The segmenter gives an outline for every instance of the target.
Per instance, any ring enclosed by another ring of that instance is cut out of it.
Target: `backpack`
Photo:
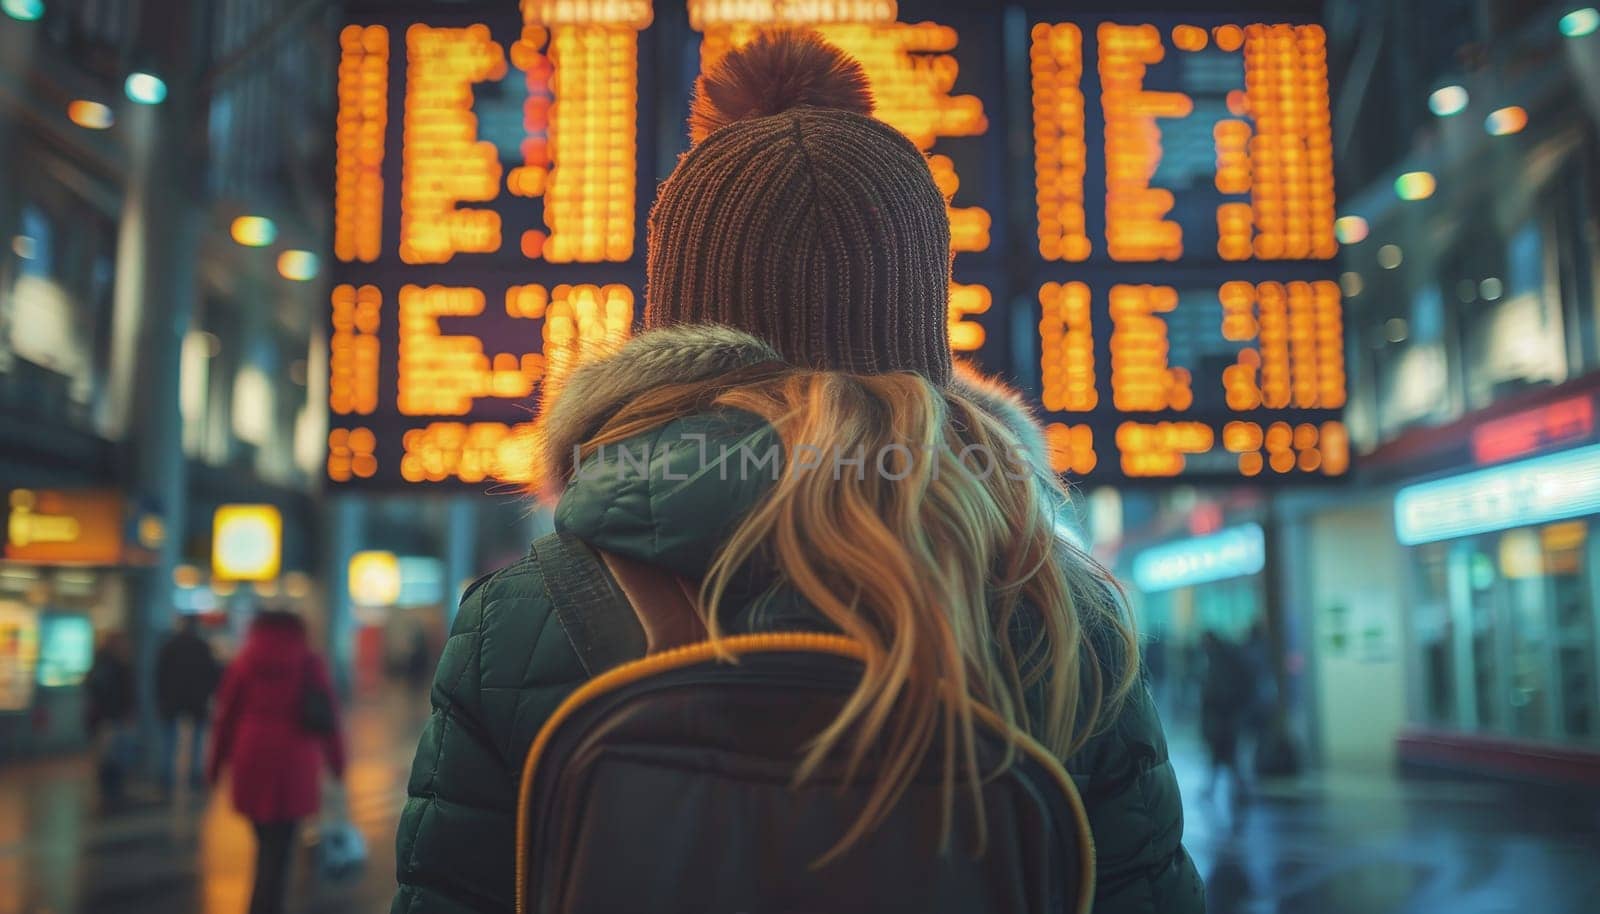
[[[1088,911],[1094,888],[1093,846],[1082,804],[1071,779],[1047,750],[1019,732],[1014,763],[982,783],[988,850],[978,856],[971,804],[959,781],[948,852],[940,853],[942,755],[935,750],[884,821],[835,858],[819,864],[854,822],[878,773],[871,755],[848,783],[842,761],[828,760],[807,782],[795,787],[794,770],[810,740],[834,719],[859,679],[861,648],[844,636],[807,632],[730,635],[708,643],[692,602],[690,585],[660,569],[595,550],[570,535],[555,533],[532,546],[557,616],[590,679],[563,702],[540,730],[524,761],[518,804],[516,895],[518,914],[602,914],[606,912],[658,912],[662,914],[881,914],[903,910],[920,914],[1050,914]],[[999,719],[980,706],[979,759],[984,771],[996,770],[1005,746]]]

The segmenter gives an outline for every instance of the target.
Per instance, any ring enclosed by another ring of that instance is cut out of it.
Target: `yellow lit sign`
[[[530,96],[524,114],[523,164],[511,172],[507,182],[513,195],[544,198],[547,230],[529,229],[519,239],[524,256],[555,262],[623,262],[633,256],[637,173],[638,33],[652,21],[651,3],[639,0],[523,0],[523,37],[511,47],[512,61],[524,72]]]
[[[384,136],[387,124],[389,33],[382,27],[349,25],[340,34],[340,60],[337,83],[338,111],[335,143],[334,252],[339,261],[374,262],[380,255],[382,237]]]
[[[1083,70],[1082,31],[1073,23],[1039,24],[1033,27],[1030,55],[1032,90],[1039,254],[1046,260],[1082,261],[1088,258],[1093,247],[1087,234],[1084,183],[1087,157],[1085,138],[1085,100],[1080,87]]]
[[[280,569],[282,538],[282,516],[275,506],[264,504],[236,504],[219,506],[214,513],[212,558],[213,578],[231,581],[266,581],[276,579]]]
[[[447,263],[455,254],[497,252],[501,243],[501,217],[491,209],[460,207],[459,203],[491,201],[498,196],[502,169],[495,146],[478,138],[478,120],[473,111],[473,85],[487,81],[498,81],[507,73],[504,52],[482,23],[463,28],[435,28],[416,23],[406,30],[407,71],[401,200],[400,257],[406,264]]]
[[[1040,324],[1042,383],[1041,399],[1045,408],[1052,411],[1087,412],[1094,410],[1099,403],[1095,384],[1095,361],[1091,319],[1091,297],[1088,285],[1081,282],[1056,283],[1048,282],[1041,287],[1039,294],[1042,311]]]
[[[1057,470],[1079,474],[1110,466],[1129,478],[1163,478],[1196,473],[1250,477],[1343,475],[1349,468],[1349,440],[1338,414],[1346,400],[1341,294],[1330,264],[1337,252],[1325,34],[1318,25],[1108,19],[1033,23],[1029,42],[1038,255],[1046,262],[1078,263],[1058,278],[1048,266],[1037,286],[1040,403],[1050,421],[1046,428]],[[1184,268],[1159,277],[1141,263],[1180,262]],[[1085,204],[1103,199],[1103,211]]]
[[[330,341],[330,366],[329,405],[333,413],[340,415],[356,414],[369,415],[376,409],[378,401],[379,327],[382,296],[377,287],[369,284],[358,288],[349,284],[340,284],[334,288],[332,295],[332,335]]]
[[[1276,24],[1222,25],[1210,30],[1187,24],[1175,25],[1166,36],[1155,25],[1102,22],[1095,31],[1104,143],[1105,250],[1111,261],[1175,261],[1186,255],[1182,226],[1170,217],[1176,202],[1173,191],[1152,183],[1163,159],[1162,123],[1195,115],[1195,101],[1187,92],[1151,89],[1147,71],[1173,53],[1239,54],[1245,85],[1227,94],[1229,117],[1217,120],[1211,130],[1216,159],[1214,187],[1220,194],[1245,198],[1216,205],[1217,256],[1225,260],[1326,260],[1335,256],[1332,150],[1325,38],[1321,26]],[[1030,49],[1039,252],[1047,260],[1084,261],[1095,247],[1086,227],[1084,187],[1088,158],[1082,85],[1085,61],[1083,30],[1075,23],[1039,23],[1032,28]]]
[[[1159,477],[1183,474],[1305,478],[1347,472],[1349,444],[1339,417],[1346,398],[1341,303],[1331,264],[1336,250],[1325,34],[1314,24],[1228,22],[1221,16],[1104,16],[1027,23],[1028,113],[991,94],[1011,81],[998,53],[1012,39],[986,16],[950,10],[948,22],[904,21],[892,0],[688,0],[703,67],[769,26],[810,25],[863,64],[880,117],[924,151],[931,176],[947,199],[954,270],[947,310],[951,347],[992,369],[1034,374],[997,357],[1034,358],[1052,460],[1063,473]],[[613,348],[631,332],[643,269],[638,190],[661,178],[672,157],[650,141],[680,116],[688,80],[641,90],[639,63],[679,55],[647,0],[524,0],[484,19],[379,14],[340,32],[327,467],[330,482],[355,485],[518,484],[538,478],[539,439],[532,411],[559,391],[574,365]],[[1032,135],[1033,199],[1016,206],[987,162],[1008,154],[1018,126]],[[1037,299],[1037,322],[1002,312]],[[1009,331],[1037,326],[1037,352]],[[1023,259],[999,247],[1020,236]],[[995,113],[1021,120],[991,127]]]
[[[1181,226],[1165,217],[1175,204],[1172,191],[1150,186],[1161,155],[1159,118],[1180,118],[1192,113],[1193,102],[1185,93],[1153,91],[1143,87],[1147,65],[1161,61],[1165,52],[1160,33],[1153,25],[1129,26],[1103,22],[1098,28],[1099,51],[1098,66],[1102,89],[1101,103],[1105,116],[1106,195],[1105,200],[1107,251],[1113,259],[1131,261],[1176,260],[1183,254]]]
[[[1186,369],[1168,366],[1166,354],[1168,350],[1167,325],[1159,316],[1174,310],[1178,301],[1177,290],[1166,286],[1116,285],[1109,292],[1110,314],[1114,329],[1110,336],[1112,401],[1118,410],[1129,411],[1186,410],[1193,400],[1190,377]]]
[[[359,607],[385,607],[394,605],[399,599],[401,591],[401,577],[399,560],[394,553],[385,551],[363,551],[353,554],[348,565],[348,588],[351,599]]]
[[[955,352],[976,352],[982,348],[986,339],[985,330],[979,323],[966,320],[967,316],[987,313],[992,305],[992,295],[987,287],[975,284],[952,283],[950,291],[949,328],[951,347]]]

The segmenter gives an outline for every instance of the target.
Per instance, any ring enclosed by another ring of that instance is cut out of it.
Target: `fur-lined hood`
[[[560,396],[540,420],[543,476],[547,494],[556,494],[572,476],[574,448],[594,435],[605,422],[633,398],[661,386],[707,379],[733,370],[782,360],[772,347],[745,332],[718,325],[678,325],[647,331],[622,344],[615,352],[587,361],[575,369],[560,388]],[[959,362],[949,390],[992,415],[1015,434],[1031,464],[1042,473],[1050,473],[1048,450],[1042,430],[1020,395],[999,380],[985,377]]]

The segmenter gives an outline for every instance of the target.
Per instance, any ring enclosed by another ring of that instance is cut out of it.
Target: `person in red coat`
[[[207,773],[208,780],[215,785],[224,767],[232,769],[232,805],[255,826],[258,851],[250,914],[277,914],[282,910],[293,841],[298,823],[320,809],[320,770],[325,762],[335,777],[342,777],[344,762],[343,741],[328,667],[309,645],[303,620],[290,612],[264,611],[255,618],[240,652],[224,675],[216,708]]]

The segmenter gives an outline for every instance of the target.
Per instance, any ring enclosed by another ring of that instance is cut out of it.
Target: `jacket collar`
[[[641,333],[609,353],[589,358],[570,373],[551,408],[540,419],[543,473],[546,495],[557,495],[573,475],[573,450],[594,435],[605,422],[633,398],[667,384],[700,381],[740,368],[781,360],[775,349],[747,333],[720,325],[699,324],[664,327]],[[1034,468],[1042,474],[1052,474],[1044,434],[1028,405],[1017,392],[996,378],[984,376],[960,360],[948,390],[988,412],[1013,432]]]

